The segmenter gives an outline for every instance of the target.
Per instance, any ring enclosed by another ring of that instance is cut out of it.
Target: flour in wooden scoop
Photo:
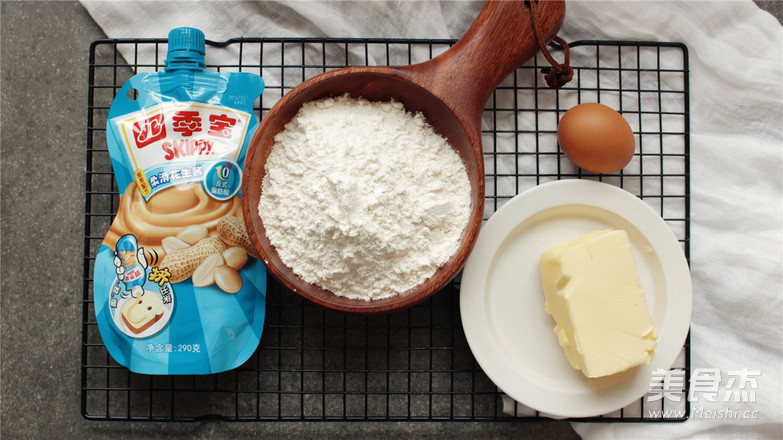
[[[401,294],[425,281],[456,252],[471,212],[470,185],[466,169],[458,154],[444,138],[435,133],[422,114],[411,114],[397,101],[377,102],[351,98],[346,95],[307,103],[276,137],[265,167],[259,210],[268,238],[285,264],[304,280],[342,296],[363,300],[379,299]]]

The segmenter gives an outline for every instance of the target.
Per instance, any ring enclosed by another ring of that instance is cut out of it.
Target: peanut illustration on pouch
[[[227,215],[218,221],[216,234],[211,234],[204,225],[194,225],[183,228],[176,236],[163,237],[161,244],[166,254],[160,266],[168,269],[171,274],[170,283],[176,283],[190,279],[195,287],[205,287],[215,284],[224,292],[235,293],[242,288],[242,279],[238,271],[247,263],[249,255],[258,258],[241,218],[231,215]]]
[[[247,253],[255,258],[259,257],[257,254],[244,225],[241,219],[234,216],[225,216],[218,221],[217,230],[222,240],[232,246],[237,246],[243,248]]]
[[[205,287],[214,283],[214,273],[216,268],[224,262],[220,254],[212,254],[207,257],[195,270],[191,276],[194,287]]]
[[[187,248],[191,245],[174,236],[169,236],[162,239],[161,244],[163,249],[166,254],[170,254],[178,250]]]
[[[190,245],[194,245],[195,244],[208,236],[208,231],[206,227],[202,225],[193,225],[187,227],[174,237]]]

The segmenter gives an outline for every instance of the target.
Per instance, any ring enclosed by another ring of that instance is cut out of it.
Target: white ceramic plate
[[[495,213],[484,225],[464,269],[461,283],[460,302],[462,322],[471,351],[486,374],[501,390],[520,403],[554,417],[591,417],[615,411],[637,401],[649,391],[653,371],[658,368],[669,369],[681,351],[690,326],[692,299],[690,272],[680,244],[664,220],[643,201],[625,190],[608,184],[584,180],[564,180],[541,185],[515,197]],[[606,228],[623,229],[628,232],[641,282],[659,341],[651,363],[618,375],[590,380],[570,366],[553,332],[554,322],[544,309],[544,297],[539,274],[539,255],[553,245],[569,241],[586,232]]]

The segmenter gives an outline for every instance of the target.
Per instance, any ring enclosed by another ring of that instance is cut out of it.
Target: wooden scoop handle
[[[464,36],[450,49],[432,60],[403,68],[409,80],[428,90],[440,99],[465,123],[479,124],[484,105],[492,92],[505,77],[536,54],[539,47],[534,31],[529,2],[520,0],[489,0]],[[540,31],[545,42],[550,41],[561,27],[565,13],[564,0],[541,0],[536,4]]]

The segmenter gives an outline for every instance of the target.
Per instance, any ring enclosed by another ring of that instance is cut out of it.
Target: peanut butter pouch
[[[192,28],[176,28],[169,35],[165,71],[136,74],[118,92],[109,111],[107,129],[108,148],[120,196],[118,212],[95,258],[93,283],[94,305],[99,332],[110,354],[120,364],[139,374],[208,374],[233,369],[247,360],[259,345],[265,315],[266,272],[248,236],[244,223],[240,197],[241,173],[248,142],[257,126],[252,106],[264,88],[261,76],[242,72],[218,73],[205,70],[205,41],[203,32]]]

